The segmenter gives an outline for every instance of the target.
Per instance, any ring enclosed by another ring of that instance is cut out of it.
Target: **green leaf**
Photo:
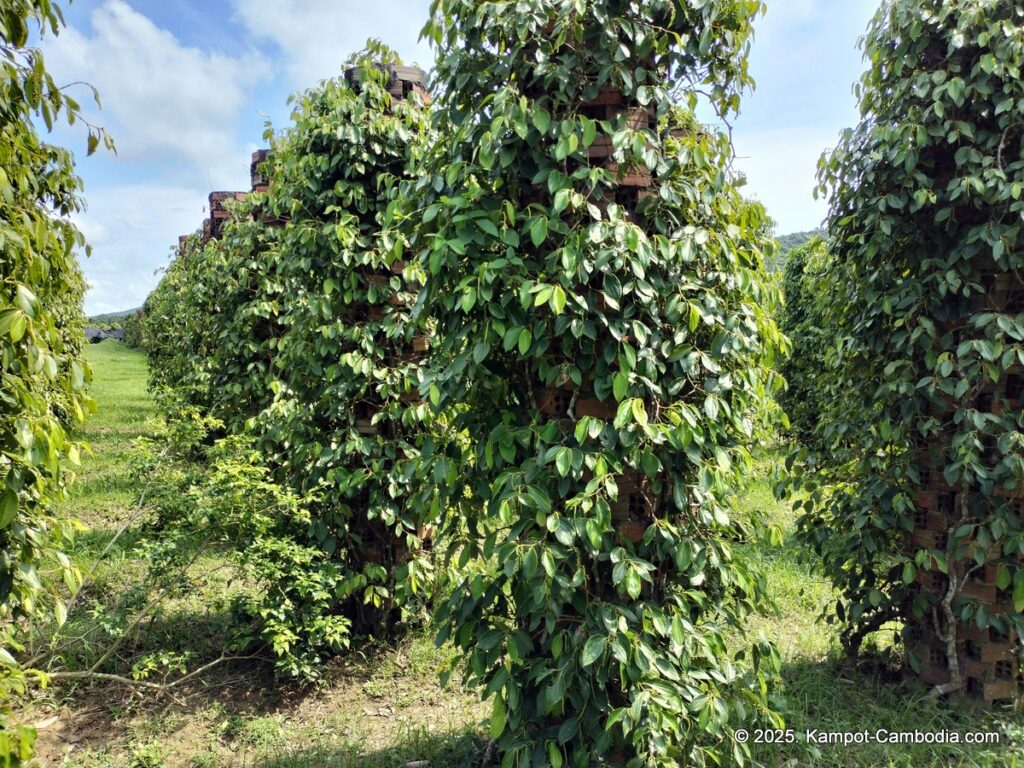
[[[8,488],[0,495],[0,530],[6,529],[16,518],[18,507],[18,496],[12,489]]]
[[[1010,585],[1012,580],[1010,571],[1008,567],[1005,563],[1000,563],[997,569],[996,576],[996,585],[999,590],[1004,590]]]
[[[916,569],[913,562],[909,561],[905,563],[902,576],[905,584],[910,584],[915,580],[916,574]]]
[[[542,216],[538,216],[532,222],[530,228],[530,234],[531,240],[534,246],[540,246],[546,240],[548,233],[548,222],[546,218]]]
[[[551,116],[549,112],[542,108],[535,108],[532,112],[532,121],[536,129],[540,132],[546,134],[550,128],[551,120]]]
[[[21,310],[14,308],[8,308],[0,312],[0,336],[9,334],[16,341],[20,339],[24,328],[24,315]],[[15,332],[12,330],[19,321],[21,330],[17,333],[17,337],[15,339]]]
[[[714,395],[710,395],[705,398],[704,407],[705,411],[709,419],[713,421],[717,420],[719,412],[719,404],[717,399]]]
[[[648,423],[648,417],[643,400],[639,398],[635,398],[632,402],[632,411],[635,421],[642,426],[646,426]]]
[[[494,702],[490,724],[490,735],[493,740],[499,738],[504,731],[506,726],[506,711],[504,698],[501,696],[496,696]]]
[[[579,731],[579,721],[575,719],[568,719],[560,726],[558,734],[558,742],[563,745],[569,742]]]
[[[531,347],[532,341],[532,335],[529,329],[524,327],[519,335],[518,343],[518,347],[520,354],[525,356]]]
[[[1012,596],[1015,612],[1024,612],[1024,569],[1018,569],[1014,576],[1013,582],[1014,586]]]
[[[581,653],[580,662],[581,666],[585,667],[589,666],[598,660],[604,654],[606,643],[606,637],[599,635],[593,635],[588,638]]]
[[[479,228],[486,233],[496,238],[500,237],[499,231],[494,222],[487,218],[478,218],[476,222]]]
[[[628,389],[628,375],[623,371],[619,371],[613,378],[613,395],[617,401],[622,401],[626,396]]]
[[[551,293],[550,304],[551,308],[556,316],[560,315],[564,310],[567,300],[565,292],[560,285],[555,285]]]
[[[25,285],[17,284],[15,302],[28,318],[35,319],[39,303],[35,295]]]
[[[557,450],[555,458],[555,463],[558,474],[562,477],[566,477],[569,473],[571,469],[572,459],[572,454],[570,449],[562,447]]]
[[[480,167],[488,171],[492,169],[494,162],[494,158],[493,149],[490,141],[485,141],[480,149],[478,157]]]
[[[590,147],[596,139],[597,133],[597,123],[589,118],[583,117],[583,145],[586,147]]]
[[[553,200],[552,213],[552,217],[557,217],[560,213],[566,209],[569,200],[570,190],[568,189],[560,189],[555,194]]]
[[[629,567],[623,580],[624,585],[627,593],[634,600],[639,597],[642,588],[641,579],[635,568]]]

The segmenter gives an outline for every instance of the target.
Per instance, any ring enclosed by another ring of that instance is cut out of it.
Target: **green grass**
[[[928,689],[913,679],[904,679],[899,669],[884,666],[870,655],[855,667],[842,658],[837,632],[817,618],[835,602],[832,589],[794,536],[795,516],[789,505],[775,500],[767,478],[755,482],[735,505],[741,510],[758,509],[783,531],[782,547],[756,546],[746,552],[766,575],[779,614],[754,618],[749,629],[763,632],[776,643],[782,657],[782,686],[777,704],[796,740],[791,744],[763,744],[755,747],[755,759],[765,766],[811,766],[827,768],[909,768],[928,767],[998,768],[1024,764],[1024,714],[1011,711],[981,712],[959,702],[937,702],[927,698]],[[955,733],[963,737],[970,731],[1000,732],[1000,744],[987,746],[956,744],[897,744],[824,745],[810,743],[805,736],[810,732],[875,733],[883,728],[890,732]],[[891,633],[880,632],[868,639],[881,648],[891,644]],[[765,465],[763,475],[771,474]]]
[[[172,697],[153,699],[116,685],[52,687],[33,712],[36,722],[57,711],[65,725],[57,731],[43,729],[40,741],[44,764],[72,768],[387,768],[421,764],[436,768],[478,765],[484,742],[479,723],[486,711],[472,692],[439,686],[438,673],[452,660],[452,649],[438,649],[421,633],[392,648],[365,649],[334,661],[321,688],[304,689],[275,682],[264,667],[250,664],[223,669]],[[1024,717],[1018,712],[975,712],[962,705],[932,702],[924,687],[867,657],[858,668],[841,661],[836,633],[817,618],[834,601],[831,588],[794,538],[793,510],[773,497],[768,479],[772,466],[765,460],[757,479],[735,504],[740,514],[758,510],[783,532],[783,546],[749,545],[742,550],[766,573],[778,614],[753,617],[746,631],[762,632],[776,643],[783,660],[782,683],[775,701],[796,741],[792,744],[754,746],[758,764],[775,768],[818,766],[840,768],[909,767],[988,768],[1024,765]],[[85,460],[67,511],[92,526],[72,555],[81,563],[91,562],[125,521],[134,518],[144,478],[133,471],[136,438],[151,432],[157,411],[145,388],[146,368],[143,355],[107,340],[87,350],[95,372],[94,395],[100,408],[83,430],[95,453]],[[198,562],[181,594],[132,640],[134,653],[168,646],[210,653],[226,625],[234,575],[213,552]],[[807,731],[873,732],[882,729],[901,732],[1001,731],[999,746],[942,745],[816,745],[806,742]],[[146,572],[135,549],[140,533],[133,525],[97,571],[91,594],[108,599],[124,592]],[[79,667],[102,651],[102,647],[69,650],[64,663]],[[82,633],[97,619],[86,612],[68,622]],[[880,647],[889,642],[881,635],[873,639]]]
[[[113,529],[136,505],[139,495],[139,485],[131,470],[134,439],[150,432],[148,422],[157,418],[156,406],[146,390],[147,365],[144,355],[112,339],[86,347],[86,356],[93,369],[92,395],[98,410],[90,416],[84,428],[84,433],[92,449],[92,455],[85,457],[81,474],[72,488],[67,512],[98,531]]]

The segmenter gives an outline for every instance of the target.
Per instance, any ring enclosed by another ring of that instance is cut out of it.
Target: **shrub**
[[[651,1],[624,3],[586,0],[509,4],[437,0],[425,34],[438,45],[439,130],[453,138],[436,146],[428,168],[411,192],[404,220],[421,245],[419,261],[427,275],[420,312],[437,320],[436,344],[422,389],[435,408],[466,438],[466,454],[424,452],[422,471],[441,484],[455,513],[446,517],[451,534],[469,527],[459,565],[484,557],[495,570],[470,572],[441,610],[442,633],[465,652],[467,678],[493,697],[492,732],[505,765],[700,765],[747,753],[730,735],[766,713],[765,688],[776,654],[764,643],[734,653],[725,637],[763,599],[765,584],[737,558],[729,542],[746,534],[725,510],[729,490],[749,460],[745,447],[778,379],[771,371],[780,336],[766,308],[776,299],[764,282],[762,251],[770,242],[764,210],[743,200],[728,170],[732,150],[724,134],[701,128],[692,114],[700,88],[723,114],[736,109],[747,78],[745,55],[758,2],[707,2],[698,7]],[[637,204],[636,180],[648,176],[658,192]],[[669,87],[683,83],[685,107],[674,104]],[[600,102],[622,108],[597,115]]]

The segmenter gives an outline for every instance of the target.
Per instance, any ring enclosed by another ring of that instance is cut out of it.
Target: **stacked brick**
[[[386,65],[382,68],[389,76],[390,80],[388,90],[392,97],[398,100],[404,100],[414,93],[419,95],[425,104],[430,104],[430,94],[425,90],[426,74],[421,68],[395,65]],[[360,80],[360,68],[352,68],[345,71],[345,79],[354,87],[358,87]]]
[[[254,193],[263,193],[267,191],[269,186],[269,177],[266,173],[265,168],[265,164],[269,157],[269,150],[263,149],[254,151],[251,156],[250,171],[251,191]]]
[[[243,201],[248,193],[236,191],[214,191],[209,194],[209,236],[213,239],[219,239],[222,235],[224,223],[230,218],[230,212],[225,204],[229,201]]]
[[[249,194],[241,191],[213,191],[208,196],[209,215],[203,222],[200,232],[202,241],[207,242],[212,239],[219,239],[223,232],[224,223],[231,217],[225,202],[230,201],[243,201]],[[269,156],[269,150],[262,149],[252,153],[250,167],[251,193],[264,193],[268,190],[269,178],[264,173],[263,167]],[[179,255],[184,253],[189,235],[180,235],[178,249]],[[273,225],[281,223],[277,220],[264,219],[265,223]]]
[[[955,629],[957,661],[965,695],[986,705],[1012,701],[1020,695],[1022,684],[1019,653],[1020,640],[1013,631],[1002,632],[993,627],[980,630],[974,622],[959,622]],[[948,535],[960,525],[965,493],[976,494],[981,491],[946,484],[941,469],[950,446],[941,440],[922,455],[920,464],[921,486],[916,495],[913,533],[908,538],[908,553],[911,557],[920,549],[946,551]],[[950,564],[950,571],[956,574],[959,587],[954,598],[977,601],[989,616],[1004,616],[1013,612],[1012,585],[1003,590],[996,584],[1000,561],[991,561],[986,554],[986,565],[977,566],[974,558]],[[926,613],[919,625],[912,628],[910,648],[920,662],[920,677],[926,684],[940,686],[951,682],[947,637],[949,633],[940,611]],[[1011,274],[997,269],[993,263],[980,278],[986,292],[970,297],[965,308],[968,314],[986,311],[1024,313],[1024,285]],[[1002,409],[1024,410],[1024,371],[1009,371],[996,385],[987,380],[973,405],[979,412],[1001,415]],[[950,581],[944,573],[934,570],[918,572],[917,584],[938,605],[948,594]],[[989,499],[990,504],[1009,504],[1016,517],[1024,522],[1024,493],[1018,488],[1015,494]],[[953,416],[957,404],[950,400],[938,415],[953,430]]]
[[[404,100],[414,93],[418,94],[425,103],[430,103],[430,98],[425,88],[426,74],[422,69],[412,67],[389,65],[384,68],[390,78],[388,90],[393,97],[399,100]],[[224,223],[230,216],[224,203],[229,200],[244,200],[248,193],[236,191],[214,191],[209,194],[209,217],[203,222],[201,233],[203,242],[221,238]],[[269,150],[262,149],[252,152],[250,166],[251,193],[264,193],[268,190],[270,180],[265,171],[265,165],[269,157]],[[345,72],[346,81],[354,85],[359,85],[359,68],[353,68]],[[264,217],[263,222],[274,227],[283,224],[282,220],[271,217]],[[179,241],[179,252],[182,251],[186,236],[180,236]]]

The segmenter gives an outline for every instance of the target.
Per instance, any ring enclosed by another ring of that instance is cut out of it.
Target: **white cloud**
[[[777,221],[779,234],[815,229],[820,226],[827,213],[826,201],[813,199],[818,160],[822,153],[838,144],[839,131],[812,129],[781,129],[738,133],[733,137],[737,155],[735,167],[747,177],[747,186],[743,188],[744,195],[758,200],[764,204],[770,216]]]
[[[353,52],[363,48],[368,37],[376,37],[397,51],[407,61],[428,69],[433,59],[429,45],[418,42],[419,33],[428,17],[428,0],[386,0],[370,3],[360,0],[235,0],[236,16],[256,38],[269,41],[278,47],[287,67],[292,87],[307,88],[321,79],[337,76],[345,59]]]
[[[92,35],[70,28],[46,49],[48,64],[58,79],[89,82],[99,88],[105,108],[97,121],[105,125],[115,138],[120,159],[144,162],[186,163],[184,167],[203,178],[237,177],[245,162],[241,148],[235,147],[235,127],[255,85],[268,75],[269,68],[258,52],[235,58],[182,45],[172,33],[160,28],[122,0],[109,0],[91,14]]]
[[[92,239],[93,256],[82,259],[82,265],[91,288],[86,303],[86,311],[89,315],[140,306],[157,281],[154,271],[167,264],[169,254],[179,235],[194,232],[204,216],[202,208],[205,195],[201,188],[170,187],[146,183],[105,188],[89,194],[89,212],[72,217],[86,233],[100,221],[107,235],[99,240]]]

